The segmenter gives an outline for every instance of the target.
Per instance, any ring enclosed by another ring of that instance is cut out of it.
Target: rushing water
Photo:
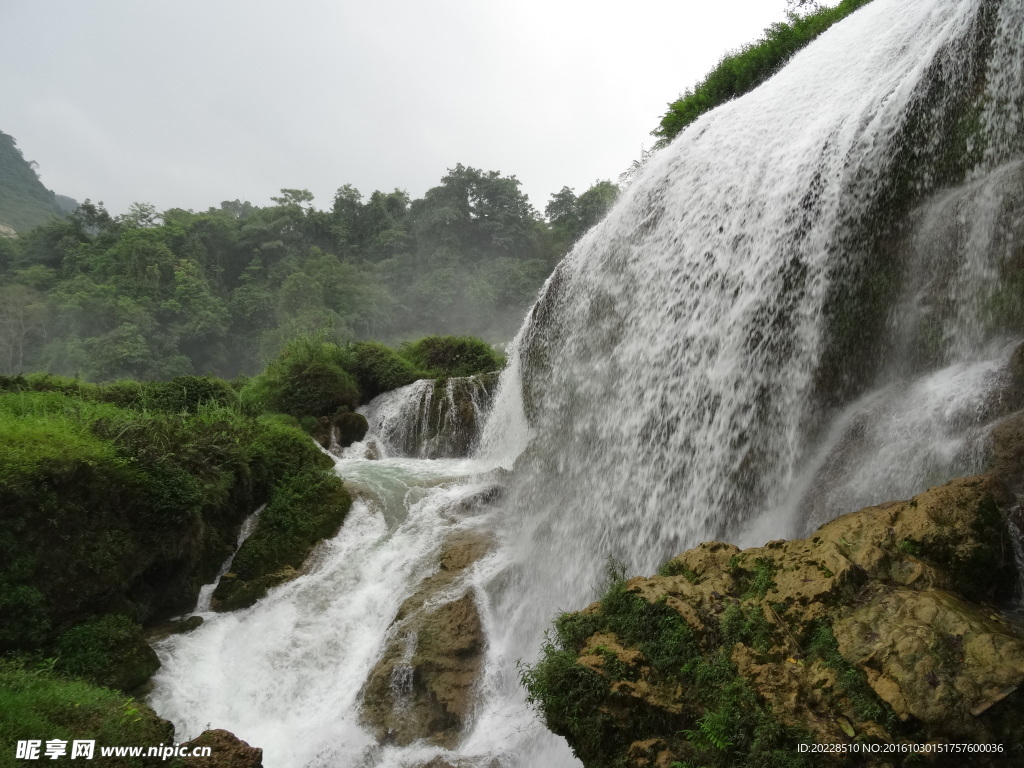
[[[539,726],[518,686],[517,659],[532,659],[554,614],[587,603],[605,557],[614,554],[640,573],[705,538],[726,537],[743,545],[804,532],[837,513],[900,496],[981,467],[990,428],[1016,403],[1005,396],[1016,339],[1002,330],[1020,321],[1019,290],[1007,291],[1004,275],[1024,261],[1024,117],[1024,0],[875,0],[800,53],[771,82],[701,118],[651,161],[606,220],[585,236],[556,270],[517,337],[473,460],[431,460],[409,432],[408,413],[422,410],[429,383],[385,396],[370,406],[372,439],[392,447],[369,460],[365,444],[338,458],[338,470],[359,498],[338,536],[319,550],[307,574],[244,611],[211,617],[196,632],[166,639],[152,704],[190,737],[211,723],[263,747],[268,768],[311,766],[420,766],[438,754],[461,766],[577,766],[566,745]],[[459,583],[478,603],[489,644],[474,717],[455,754],[422,744],[379,747],[359,721],[359,691],[384,646],[400,603],[434,570],[445,537],[465,528],[485,531],[497,544]],[[503,501],[471,508],[461,503],[495,480],[491,469],[516,462]]]

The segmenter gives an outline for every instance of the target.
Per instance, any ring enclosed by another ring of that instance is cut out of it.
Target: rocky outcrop
[[[762,765],[788,756],[787,765],[861,765],[1018,765],[1024,728],[1024,635],[994,606],[1012,594],[1017,582],[1012,545],[1002,513],[1014,500],[999,479],[985,476],[957,480],[904,501],[881,505],[839,517],[805,540],[776,541],[744,552],[726,543],[705,543],[666,563],[656,578],[611,579],[604,599],[579,613],[562,615],[539,663],[524,673],[524,682],[550,728],[565,737],[586,766],[666,766],[675,761],[705,766]],[[974,752],[970,756],[906,751],[873,754],[849,751],[870,744],[934,745],[948,743],[1001,745],[1002,752]],[[798,753],[799,743],[847,744],[847,753]]]
[[[362,719],[382,743],[406,745],[420,738],[447,749],[455,746],[474,705],[474,690],[483,665],[486,641],[476,600],[464,583],[463,577],[467,569],[490,549],[492,541],[485,535],[470,530],[451,535],[442,548],[438,570],[422,582],[418,590],[403,603],[395,619],[389,641],[380,660],[373,669],[363,691]]]
[[[231,571],[221,577],[213,594],[211,606],[214,611],[228,611],[248,607],[264,596],[271,587],[292,580],[302,573],[303,565],[319,543],[336,535],[353,503],[339,476],[303,473],[277,488],[271,501],[260,515],[254,531],[240,546],[231,564]]]
[[[210,756],[206,757],[190,756],[182,759],[182,765],[186,768],[262,768],[262,749],[253,747],[226,730],[216,729],[204,731],[199,737],[180,745],[191,753],[195,747],[210,747]]]

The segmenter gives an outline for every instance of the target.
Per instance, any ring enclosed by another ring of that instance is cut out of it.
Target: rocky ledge
[[[989,477],[960,479],[907,500],[869,508],[837,518],[804,540],[778,541],[743,551],[727,543],[705,543],[664,564],[656,577],[625,580],[613,566],[603,599],[580,612],[560,616],[539,660],[522,675],[531,698],[552,731],[565,737],[587,768],[636,767],[858,765],[1024,765],[1024,695],[1017,690],[1024,679],[1024,641],[1020,628],[997,608],[1014,594],[1018,581],[1005,515],[1014,500],[999,480]],[[940,746],[967,743],[1002,752],[943,753]],[[832,752],[811,752],[814,744],[845,745]],[[896,751],[867,753],[867,744]]]

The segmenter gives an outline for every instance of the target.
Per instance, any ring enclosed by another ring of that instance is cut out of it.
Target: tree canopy
[[[568,214],[549,203],[547,221],[533,208],[516,177],[457,164],[420,199],[413,199],[403,190],[375,191],[367,197],[350,185],[341,186],[326,210],[318,208],[309,190],[285,188],[265,207],[234,199],[202,212],[135,203],[124,215],[112,216],[102,205],[86,201],[69,216],[53,218],[16,238],[0,238],[0,374],[40,369],[101,382],[119,378],[162,379],[204,372],[228,377],[259,371],[291,339],[316,331],[339,343],[370,338],[395,343],[433,334],[474,334],[493,341],[510,339],[539,288],[566,249],[607,211],[618,191],[611,182],[600,182],[576,198],[570,189]]]

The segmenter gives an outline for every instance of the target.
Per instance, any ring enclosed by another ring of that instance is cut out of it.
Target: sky
[[[399,188],[418,198],[458,163],[517,177],[538,211],[565,185],[581,193],[600,178],[614,180],[655,141],[651,134],[670,101],[702,79],[724,54],[758,38],[767,25],[785,18],[786,0],[588,0],[431,0],[288,0],[19,0],[0,0],[0,130],[13,136],[48,188],[79,200],[103,201],[112,213],[124,213],[133,202],[201,210],[235,198],[266,206],[281,187],[310,189],[319,208],[329,208],[336,190],[348,182],[365,194]]]

